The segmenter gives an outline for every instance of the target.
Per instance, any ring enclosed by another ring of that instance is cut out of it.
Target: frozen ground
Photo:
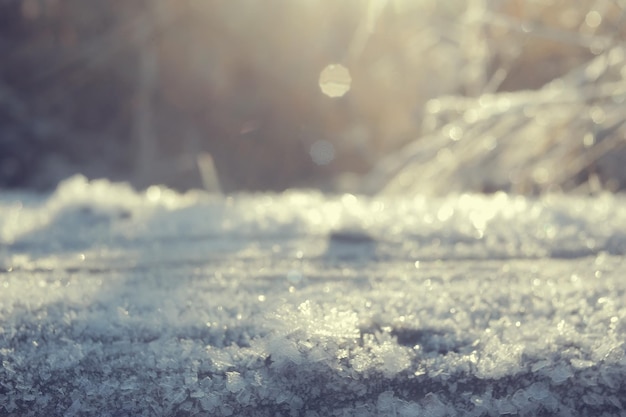
[[[464,195],[435,199],[416,197],[358,198],[350,195],[331,197],[312,192],[227,197],[189,194],[182,196],[155,187],[140,195],[124,186],[74,177],[49,196],[5,194],[0,197],[0,416],[369,416],[626,415],[626,263],[626,202],[623,196],[605,195],[594,198],[550,196],[535,200],[498,194],[490,196]]]

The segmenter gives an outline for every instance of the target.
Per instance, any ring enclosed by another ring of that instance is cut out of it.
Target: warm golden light
[[[448,194],[452,180],[459,180],[459,190],[532,192],[558,185],[568,189],[598,174],[607,184],[613,176],[621,179],[608,189],[618,188],[624,171],[612,147],[622,148],[623,116],[626,26],[619,23],[625,7],[619,2],[534,0],[469,1],[403,0],[282,1],[268,2],[243,0],[203,1],[108,2],[103,0],[19,0],[0,7],[0,33],[4,50],[0,74],[0,101],[12,104],[0,112],[4,131],[13,132],[0,141],[0,187],[28,186],[43,189],[55,186],[66,175],[77,170],[91,178],[103,176],[129,181],[140,190],[159,183],[181,190],[204,188],[211,191],[282,190],[294,187],[316,187],[339,192],[375,192],[394,189],[440,190]],[[568,172],[561,163],[540,164],[543,155],[562,159],[573,158]],[[545,140],[552,145],[516,147],[528,137]],[[567,151],[547,151],[551,147],[567,146]],[[455,174],[463,166],[477,171]],[[507,157],[510,148],[518,161]],[[611,168],[600,168],[602,158]]]

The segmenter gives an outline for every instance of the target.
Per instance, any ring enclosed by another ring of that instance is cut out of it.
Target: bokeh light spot
[[[318,165],[328,165],[335,157],[335,151],[334,147],[332,143],[326,140],[318,140],[311,145],[310,150],[310,155],[314,163]]]
[[[330,64],[324,68],[320,74],[319,81],[319,86],[324,94],[330,97],[340,97],[346,94],[350,90],[352,78],[347,68],[339,64]]]
[[[585,17],[585,23],[591,28],[595,28],[599,27],[602,22],[602,16],[598,11],[595,10],[589,11]]]

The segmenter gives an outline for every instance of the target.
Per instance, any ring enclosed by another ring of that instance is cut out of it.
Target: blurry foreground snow
[[[125,186],[73,177],[51,195],[9,194],[0,195],[0,415],[17,416],[369,416],[626,415],[626,402],[626,265],[626,213],[624,196],[605,194],[595,198],[554,196],[533,199],[497,194],[491,196],[461,195],[443,198],[326,196],[310,191],[225,197],[202,194],[181,195],[155,187],[140,195]]]

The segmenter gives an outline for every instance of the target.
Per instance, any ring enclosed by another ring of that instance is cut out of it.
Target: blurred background
[[[626,33],[625,0],[341,0],[1,0],[0,5],[0,188],[52,189],[61,180],[76,173],[132,183],[138,190],[159,183],[182,191],[195,188],[227,192],[317,188],[326,192],[446,194],[452,192],[506,192],[532,194],[554,191],[592,193],[623,190],[626,186]]]

